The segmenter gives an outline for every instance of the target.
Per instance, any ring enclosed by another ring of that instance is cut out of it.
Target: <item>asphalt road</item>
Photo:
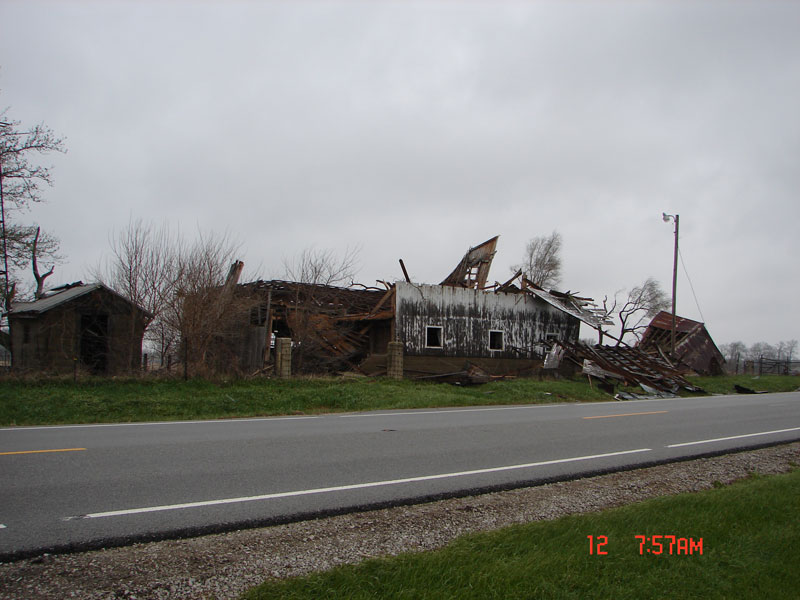
[[[13,428],[0,429],[0,560],[48,552],[90,548],[252,526],[356,509],[542,482],[800,439],[800,393],[684,399],[336,414],[319,416],[188,422]]]

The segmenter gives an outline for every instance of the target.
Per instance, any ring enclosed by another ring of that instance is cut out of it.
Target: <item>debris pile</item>
[[[583,373],[592,378],[599,379],[610,391],[616,385],[634,386],[638,385],[651,395],[660,396],[667,394],[675,394],[679,391],[702,392],[701,388],[695,386],[685,379],[681,373],[663,358],[647,354],[636,348],[621,346],[590,346],[583,344],[572,344],[568,342],[558,342],[566,351],[566,358],[581,367]],[[626,398],[629,394],[621,393],[620,398]]]

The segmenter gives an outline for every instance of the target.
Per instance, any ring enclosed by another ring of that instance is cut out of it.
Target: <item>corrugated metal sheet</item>
[[[535,296],[542,299],[549,304],[571,315],[590,326],[596,329],[600,328],[605,325],[613,325],[613,322],[609,319],[599,310],[595,306],[591,298],[584,298],[566,293],[552,291],[548,292],[535,286],[524,288]]]
[[[113,290],[100,283],[86,284],[81,284],[50,294],[45,297],[35,301],[29,302],[17,302],[13,304],[9,314],[13,316],[36,315],[43,313],[66,303],[95,291],[101,289],[126,303],[131,304],[131,302]],[[152,315],[140,307],[136,307],[148,317],[152,317]]]
[[[13,303],[10,314],[15,315],[26,313],[31,313],[40,314],[64,303],[89,293],[97,289],[105,287],[98,283],[77,286],[53,294],[41,299],[30,302],[19,302]]]
[[[579,364],[589,361],[595,366],[630,385],[645,385],[662,391],[675,392],[682,388],[691,391],[700,391],[700,389],[688,382],[677,369],[661,358],[647,354],[636,348],[621,346],[588,346],[581,344],[563,344],[572,359]]]

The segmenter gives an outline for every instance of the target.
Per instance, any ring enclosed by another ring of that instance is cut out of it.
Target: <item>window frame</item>
[[[436,349],[443,349],[444,345],[443,326],[430,325],[426,325],[425,332],[425,348]],[[429,345],[430,337],[430,330],[438,330],[438,337],[439,345]]]
[[[503,330],[489,329],[488,349],[493,352],[501,352],[505,350],[505,335]],[[493,347],[493,334],[500,334],[500,347]]]

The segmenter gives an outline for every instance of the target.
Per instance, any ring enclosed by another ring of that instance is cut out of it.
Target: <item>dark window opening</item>
[[[427,326],[426,329],[426,347],[433,348],[439,348],[443,347],[442,336],[442,327],[434,326]]]
[[[107,372],[108,366],[108,351],[109,347],[108,340],[108,315],[90,314],[81,316],[80,353],[80,362],[94,374],[102,374]]]
[[[31,327],[29,323],[24,323],[23,326],[23,343],[30,343],[31,339]]]
[[[503,331],[489,331],[489,350],[504,350],[504,339]]]

